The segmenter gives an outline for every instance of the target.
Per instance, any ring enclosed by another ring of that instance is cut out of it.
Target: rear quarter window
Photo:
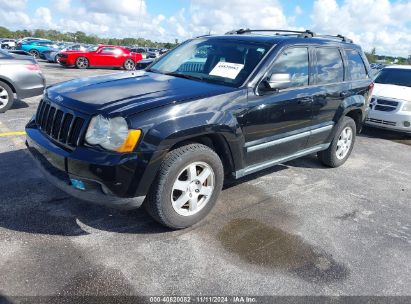
[[[335,48],[316,48],[317,68],[317,84],[337,83],[344,81],[344,67],[342,57],[339,49]]]
[[[346,49],[345,51],[346,53],[348,64],[347,68],[348,74],[352,81],[353,80],[357,80],[364,79],[368,78],[367,72],[365,66],[365,64],[361,56],[358,51]]]

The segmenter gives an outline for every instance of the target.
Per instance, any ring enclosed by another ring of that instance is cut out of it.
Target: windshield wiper
[[[167,73],[164,73],[165,75],[177,77],[193,80],[204,80],[204,78],[200,76],[195,76],[191,75],[183,74],[176,72],[171,72]]]

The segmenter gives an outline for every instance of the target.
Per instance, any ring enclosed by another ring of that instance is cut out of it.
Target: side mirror
[[[267,83],[270,88],[274,90],[277,90],[289,88],[291,84],[291,75],[286,73],[276,73],[278,74],[273,74],[267,79]]]

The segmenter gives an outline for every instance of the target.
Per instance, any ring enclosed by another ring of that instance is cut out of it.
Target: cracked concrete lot
[[[215,208],[205,221],[189,229],[178,231],[169,231],[151,220],[143,210],[121,211],[88,204],[70,197],[47,183],[26,152],[23,135],[0,136],[0,295],[13,301],[13,296],[98,295],[373,295],[381,296],[411,295],[411,138],[390,132],[367,129],[358,138],[352,156],[344,166],[336,169],[322,167],[314,155],[281,165],[226,186]],[[21,132],[30,117],[35,113],[40,97],[35,97],[18,102],[12,110],[0,115],[0,133]],[[49,84],[75,78],[114,72],[110,70],[91,69],[87,70],[65,69],[53,64],[41,62],[41,67]]]

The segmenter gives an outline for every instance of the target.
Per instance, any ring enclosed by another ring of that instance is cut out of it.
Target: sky
[[[175,38],[180,41],[203,34],[221,34],[233,29],[246,28],[263,29],[309,29],[322,34],[342,34],[351,38],[362,46],[364,50],[370,51],[374,46],[378,54],[408,57],[411,53],[411,0],[290,0],[286,1],[274,0],[0,0],[0,25],[13,30],[22,29],[54,29],[65,32],[81,31],[103,37],[123,38],[128,37],[140,37],[163,42],[174,42]]]

